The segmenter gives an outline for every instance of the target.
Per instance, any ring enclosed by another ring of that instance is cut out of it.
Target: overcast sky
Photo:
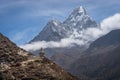
[[[75,8],[81,6],[85,7],[85,8],[87,11],[88,15],[92,17],[97,23],[99,23],[104,19],[117,13],[120,13],[120,1],[118,0],[0,0],[0,32],[8,37],[14,42],[18,44],[18,45],[26,43],[32,39],[35,35],[37,35],[46,24],[49,20],[54,19],[60,20],[61,22],[65,20],[72,11]]]

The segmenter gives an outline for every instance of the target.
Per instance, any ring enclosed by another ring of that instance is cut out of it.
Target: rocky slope
[[[95,41],[90,45],[89,49],[86,50],[82,56],[71,65],[71,67],[70,71],[74,74],[75,74],[80,77],[81,77],[86,80],[119,80],[120,78],[120,60],[119,62],[120,56],[120,30],[114,30],[112,31],[106,35],[100,38]]]
[[[0,80],[78,80],[77,78],[73,76],[69,73],[65,71],[57,65],[45,57],[42,57],[44,58],[34,56],[30,53],[18,47],[7,38],[5,37],[1,34],[0,35]]]

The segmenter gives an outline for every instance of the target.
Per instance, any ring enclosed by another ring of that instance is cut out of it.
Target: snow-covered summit
[[[69,27],[76,27],[80,28],[83,27],[81,28],[93,27],[97,26],[95,21],[91,19],[92,18],[88,16],[86,11],[84,7],[80,6],[80,7],[74,9],[73,11],[69,16],[64,22],[65,25],[69,25]]]
[[[85,8],[81,6],[76,8],[75,8],[71,14],[69,16],[65,22],[72,21],[70,22],[75,21],[83,21],[81,20],[85,17],[89,17],[86,12]]]
[[[77,13],[86,15],[86,11],[84,7],[82,6],[78,7],[73,10],[73,13]]]

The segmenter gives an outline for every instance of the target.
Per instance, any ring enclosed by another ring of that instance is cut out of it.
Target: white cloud
[[[85,30],[83,30],[83,39],[79,40],[80,39],[73,39],[69,38],[63,39],[60,41],[59,42],[51,41],[46,42],[46,41],[35,42],[33,43],[20,46],[22,48],[27,50],[28,51],[33,51],[37,50],[41,48],[50,48],[65,47],[70,47],[75,45],[73,44],[82,45],[87,44],[87,42],[96,40],[98,38],[106,34],[112,30],[119,29],[120,29],[120,14],[118,14],[120,13],[116,14],[107,18],[102,21],[100,25],[101,25],[101,26],[94,28],[89,28]]]
[[[65,47],[70,47],[74,46],[74,44],[82,45],[85,44],[84,42],[76,39],[77,40],[69,38],[64,38],[66,39],[61,39],[61,41],[56,41],[58,42],[52,41],[47,41],[49,42],[45,41],[34,42],[30,44],[22,45],[20,47],[28,51],[33,51],[37,50],[41,48],[52,48]]]
[[[86,30],[84,32],[85,37],[87,37],[87,38],[92,40],[93,41],[98,38],[108,33],[113,30],[118,29],[120,29],[120,13],[118,13],[114,15],[107,18],[103,20],[98,28],[89,28]]]
[[[108,18],[104,19],[101,23],[101,29],[108,32],[115,29],[120,29],[120,13],[118,13]]]

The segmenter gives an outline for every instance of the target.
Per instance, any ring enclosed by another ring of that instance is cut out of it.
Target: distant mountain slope
[[[18,47],[7,38],[5,37],[1,34],[0,35],[0,80],[78,80],[77,78],[73,76],[69,73],[65,71],[61,68],[51,61],[44,57],[42,58],[34,56],[30,53],[22,49],[21,49]]]
[[[71,69],[70,71],[74,74],[75,74],[80,77],[81,77],[86,80],[119,80],[120,78],[120,60],[119,62],[120,56],[120,30],[114,30],[112,31],[106,35],[98,39],[91,44],[88,50],[86,50],[82,56],[72,64],[70,69]]]
[[[63,38],[65,37],[65,30],[62,28],[61,23],[61,22],[54,20],[50,20],[39,34],[32,40],[29,42],[43,41],[41,40],[48,41],[58,41]]]
[[[89,46],[91,47],[96,47],[107,46],[111,44],[117,45],[118,44],[119,46],[120,42],[120,30],[118,29],[119,30],[114,30],[112,31],[108,34],[104,36],[103,36],[95,41]]]
[[[55,50],[54,49],[55,54],[49,58],[51,59],[51,60],[58,64],[66,70],[67,70],[74,61],[78,59],[80,55],[83,55],[81,54],[85,49],[85,47],[75,46],[74,47],[68,48],[54,48]]]

